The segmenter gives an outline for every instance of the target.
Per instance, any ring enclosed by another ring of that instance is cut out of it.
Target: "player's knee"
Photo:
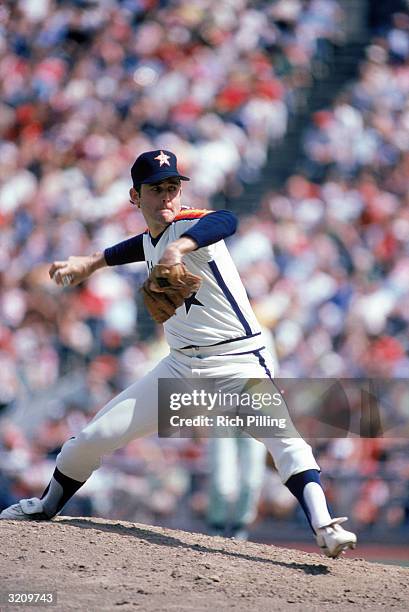
[[[71,438],[65,442],[61,449],[59,456],[60,461],[69,462],[69,463],[78,461],[80,458],[84,458],[90,455],[99,455],[98,451],[87,437],[81,434],[78,435],[78,436]]]
[[[281,478],[282,482],[286,482],[292,475],[308,469],[319,469],[319,468],[314,458],[311,446],[306,443],[303,439],[299,438],[281,440],[279,444],[275,439],[269,449],[268,444],[266,440],[266,445],[273,456],[274,462],[278,472]]]
[[[81,434],[66,441],[62,447],[57,459],[57,467],[62,473],[81,482],[86,480],[94,470],[100,466],[101,458],[101,454],[98,449],[91,444],[84,435]]]

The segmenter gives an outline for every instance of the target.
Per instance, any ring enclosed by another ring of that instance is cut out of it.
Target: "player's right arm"
[[[102,252],[97,252],[92,255],[86,256],[70,256],[66,261],[56,261],[50,266],[49,271],[50,278],[58,285],[67,286],[74,286],[79,284],[87,279],[97,270],[107,266],[115,266],[133,262],[144,261],[143,242],[143,234],[140,234],[106,249]]]
[[[57,285],[68,286],[74,286],[89,278],[95,271],[108,265],[103,252],[97,252],[89,256],[70,256],[66,261],[56,261],[49,267],[49,276]]]

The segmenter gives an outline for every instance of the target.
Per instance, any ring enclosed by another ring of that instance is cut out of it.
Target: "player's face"
[[[161,233],[168,224],[172,222],[181,209],[181,187],[180,180],[175,178],[171,178],[159,183],[153,184],[142,184],[140,194],[134,189],[130,189],[131,200],[140,208],[152,235]]]

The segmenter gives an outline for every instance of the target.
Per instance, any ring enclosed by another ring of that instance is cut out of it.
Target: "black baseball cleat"
[[[30,499],[23,499],[19,502],[10,506],[2,511],[0,514],[0,520],[33,520],[37,521],[44,520],[51,520],[45,513],[44,514],[42,501],[37,498],[32,498]]]

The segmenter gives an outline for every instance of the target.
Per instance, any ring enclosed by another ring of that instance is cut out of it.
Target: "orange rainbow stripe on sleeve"
[[[175,217],[174,221],[183,220],[188,220],[197,219],[202,217],[210,213],[214,212],[213,210],[203,209],[196,209],[190,208],[192,209],[184,209],[179,212]],[[143,233],[149,233],[149,229],[150,228],[146,227]]]
[[[184,209],[179,212],[176,216],[174,220],[175,221],[186,219],[195,219],[200,218],[214,211],[206,209],[195,209],[191,208],[193,209]]]

